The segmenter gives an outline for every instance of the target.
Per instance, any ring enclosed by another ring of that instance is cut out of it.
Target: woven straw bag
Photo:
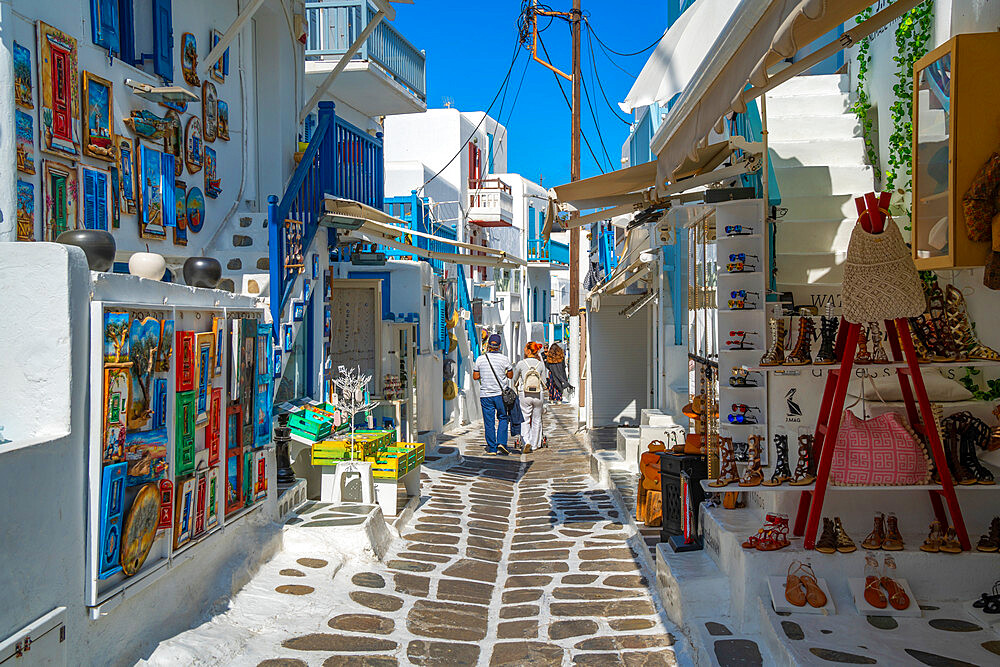
[[[914,262],[897,226],[892,218],[887,216],[884,231],[879,234],[872,234],[864,230],[860,222],[855,225],[848,248],[843,279],[843,316],[849,322],[860,323],[921,316],[926,310],[926,302]]]

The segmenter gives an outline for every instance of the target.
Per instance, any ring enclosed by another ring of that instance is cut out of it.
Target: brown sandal
[[[886,530],[885,539],[881,549],[888,551],[899,551],[903,550],[904,546],[903,540],[898,528],[897,516],[891,513],[886,520]]]
[[[815,550],[821,553],[828,554],[834,554],[837,550],[837,539],[833,521],[827,518],[823,518],[823,530],[821,535],[815,546]]]
[[[801,584],[805,589],[805,596],[806,600],[812,607],[817,608],[824,607],[827,603],[827,596],[818,585],[818,580],[810,564],[800,564],[798,569],[803,572],[798,576]]]
[[[944,526],[940,521],[934,520],[930,525],[928,536],[920,548],[923,551],[929,553],[938,553],[941,549],[941,545],[944,539]]]
[[[881,581],[879,574],[878,562],[872,554],[865,557],[865,576],[864,599],[871,606],[878,609],[884,609],[887,605],[887,599],[880,587]]]
[[[867,550],[877,550],[883,548],[886,539],[885,532],[885,516],[881,513],[876,513],[874,520],[874,525],[873,529],[866,537],[862,543],[862,547]]]
[[[752,487],[759,486],[764,480],[761,462],[761,443],[763,439],[761,435],[752,435],[748,437],[750,463],[744,475],[739,482],[739,487]]]
[[[941,544],[940,551],[946,553],[957,554],[962,552],[962,548],[960,542],[958,541],[957,534],[954,527],[949,527]]]
[[[786,576],[785,589],[785,597],[788,602],[794,606],[799,607],[805,606],[807,599],[805,588],[800,579],[796,574],[801,566],[800,561],[793,561],[789,566]]]
[[[836,535],[836,550],[840,553],[851,553],[857,550],[857,548],[855,544],[847,534],[839,517],[834,517],[834,523]]]
[[[883,568],[883,574],[880,580],[881,587],[885,589],[888,594],[888,603],[895,609],[899,611],[907,609],[910,604],[910,599],[902,587],[894,579],[896,569],[896,565],[893,557],[888,555],[884,557]],[[891,577],[887,575],[894,575]]]

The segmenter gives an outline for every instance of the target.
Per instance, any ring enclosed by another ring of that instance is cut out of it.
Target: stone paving
[[[523,456],[483,457],[481,433],[472,427],[446,444],[460,447],[464,457],[445,471],[425,470],[422,492],[424,501],[383,561],[338,560],[322,554],[295,560],[279,557],[234,599],[233,608],[266,600],[278,611],[253,624],[238,621],[239,628],[225,628],[227,620],[213,619],[197,639],[198,627],[177,644],[191,646],[225,635],[225,646],[216,646],[211,655],[168,651],[155,653],[151,661],[198,655],[197,663],[255,665],[266,667],[365,665],[677,665],[675,638],[681,635],[666,619],[637,551],[646,546],[607,491],[596,486],[589,476],[589,458],[580,437],[569,432],[569,410],[557,406],[547,413],[548,448]]]

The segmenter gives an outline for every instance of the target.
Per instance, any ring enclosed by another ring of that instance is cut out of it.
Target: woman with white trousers
[[[528,342],[524,350],[524,358],[514,366],[512,381],[518,392],[519,401],[524,420],[521,426],[521,433],[524,444],[523,453],[528,453],[543,446],[543,423],[544,396],[548,372],[546,367],[539,357],[539,353],[543,347],[540,343]]]

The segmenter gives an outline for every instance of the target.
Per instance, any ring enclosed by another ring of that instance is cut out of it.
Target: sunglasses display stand
[[[766,275],[760,258],[766,257],[765,240],[763,234],[726,235],[726,228],[763,229],[764,208],[759,199],[721,203],[716,208],[716,238],[718,319],[720,386],[719,390],[720,432],[721,437],[731,437],[736,444],[746,443],[750,434],[763,433],[767,443],[767,378],[765,373],[753,377],[757,386],[732,386],[729,382],[734,367],[752,367],[758,365],[766,344],[766,321],[764,297],[766,290]],[[743,338],[730,336],[730,332],[748,332],[742,345],[726,345],[724,341]],[[738,463],[747,463],[747,447],[736,447]],[[730,272],[733,263],[743,263],[744,272]],[[764,466],[768,463],[768,447],[762,447],[761,456]]]

